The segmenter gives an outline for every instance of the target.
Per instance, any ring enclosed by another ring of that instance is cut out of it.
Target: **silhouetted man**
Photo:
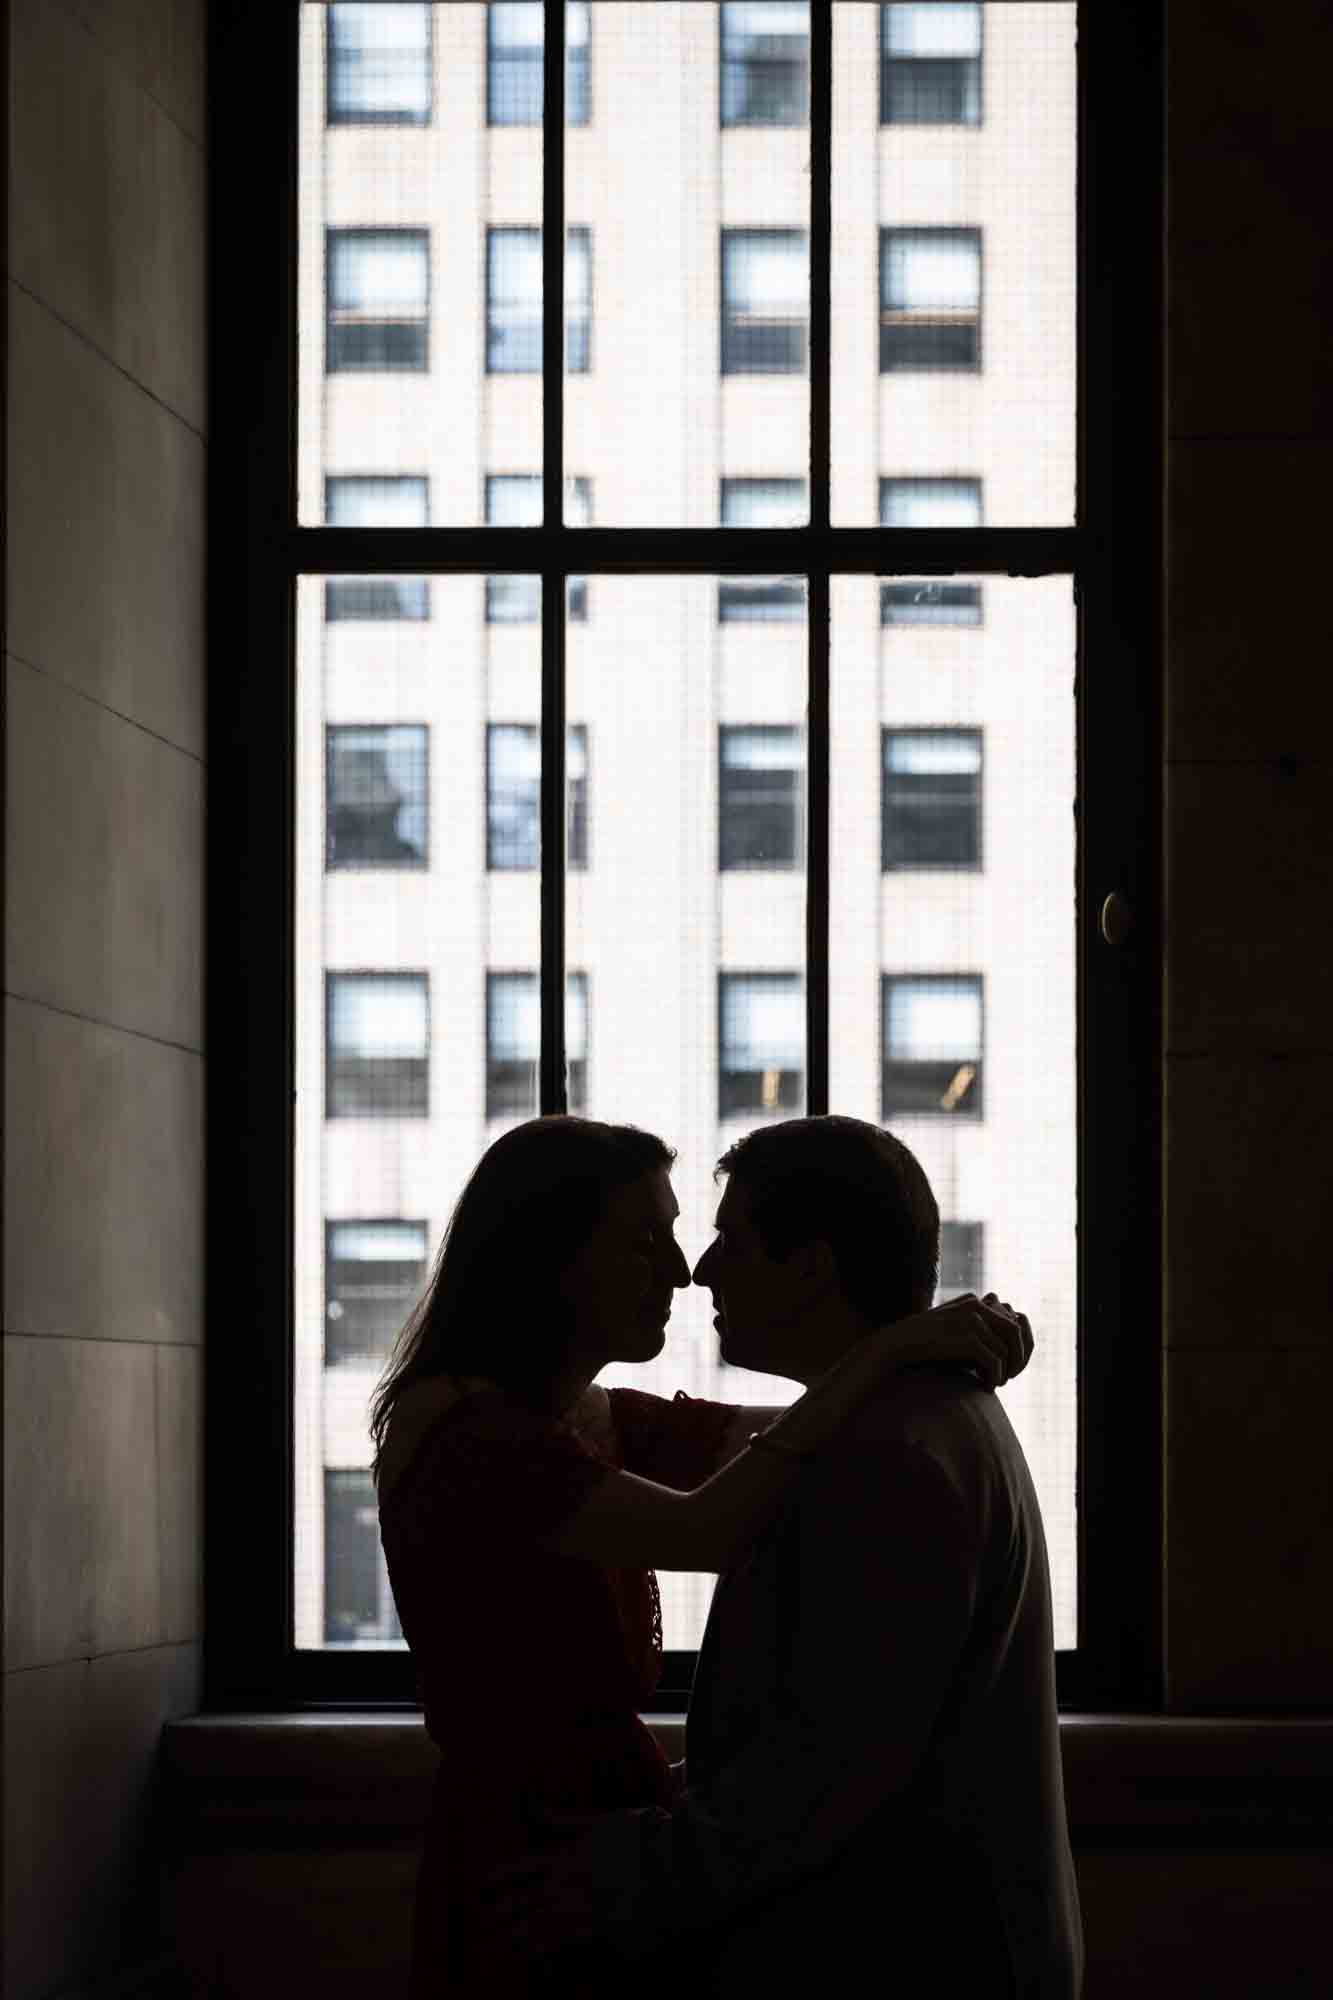
[[[803,1466],[786,1507],[746,1560],[719,1580],[698,1664],[687,1728],[686,1786],[673,1810],[615,1814],[574,1843],[550,1882],[556,1901],[627,1958],[652,1958],[695,1990],[764,1994],[877,1992],[1072,2000],[1082,1985],[1082,1931],[1064,1805],[1055,1693],[1051,1596],[1043,1530],[1028,1467],[1000,1403],[967,1372],[925,1366],[892,1378],[838,1440]],[[938,1266],[939,1214],[926,1177],[907,1147],[873,1126],[834,1116],[761,1127],[727,1153],[716,1238],[693,1273],[713,1294],[725,1360],[809,1383],[873,1327],[930,1305]]]

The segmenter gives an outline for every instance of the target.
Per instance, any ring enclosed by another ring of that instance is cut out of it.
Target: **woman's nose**
[[[715,1245],[711,1244],[702,1255],[694,1267],[692,1277],[695,1284],[706,1286],[709,1282],[709,1270]]]

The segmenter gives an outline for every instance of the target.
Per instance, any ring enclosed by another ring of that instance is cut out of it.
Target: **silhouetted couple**
[[[1028,1323],[989,1294],[930,1310],[938,1270],[939,1212],[920,1164],[896,1138],[860,1121],[829,1116],[762,1126],[724,1155],[716,1235],[692,1275],[712,1292],[726,1361],[807,1385],[785,1412],[594,1386],[602,1367],[659,1355],[674,1291],[692,1276],[675,1240],[670,1148],[638,1128],[551,1117],[516,1127],[488,1149],[458,1201],[427,1292],[404,1332],[372,1406],[381,1528],[394,1593],[441,1764],[418,1888],[413,1991],[448,1996],[919,1993],[1069,2000],[1081,1987],[1081,1931],[1062,1791],[1048,1566],[1037,1502],[1019,1444],[991,1388],[1027,1364]],[[669,1768],[639,1712],[655,1686],[662,1641],[655,1568],[720,1571],[691,1699],[684,1770]]]

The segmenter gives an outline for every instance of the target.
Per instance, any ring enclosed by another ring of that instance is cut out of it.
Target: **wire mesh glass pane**
[[[1051,1554],[1059,1645],[1076,1641],[1076,1224],[1074,600],[1069,577],[985,579],[985,626],[884,625],[878,600],[885,579],[835,576],[831,594],[830,1107],[887,1125],[918,1154],[939,1199],[944,1226],[940,1294],[996,1289],[1030,1315],[1038,1344],[1031,1367],[1002,1393],[1035,1475]]]
[[[716,527],[724,479],[804,480],[808,465],[809,190],[808,11],[804,5],[722,6],[707,0],[644,0],[632,6],[594,0],[589,18],[598,82],[590,123],[565,133],[568,221],[588,231],[593,332],[585,367],[572,346],[567,361],[567,458],[594,483],[599,525]]]
[[[367,1540],[368,1398],[419,1295],[457,1193],[491,1137],[536,1108],[536,988],[539,966],[540,622],[489,621],[492,593],[513,590],[512,577],[433,576],[425,620],[346,618],[337,613],[342,578],[301,577],[297,596],[296,1069],[294,1426],[296,1643],[301,1647],[401,1644],[375,1535]],[[570,758],[571,823],[586,826],[586,757],[575,729]],[[571,981],[572,1084],[586,1037],[586,996],[578,977]],[[387,591],[395,579],[369,577],[365,589]]]
[[[535,77],[540,114],[540,7],[473,4],[314,4],[301,8],[298,291],[299,313],[298,510],[302,524],[337,523],[338,485],[378,488],[380,503],[342,525],[405,526],[401,504],[386,489],[411,487],[421,500],[413,523],[464,527],[482,522],[487,474],[512,470],[540,476],[542,431],[541,340],[542,122],[520,116]],[[589,245],[570,232],[570,338],[574,364],[591,350]],[[361,579],[346,580],[343,616],[380,616]],[[404,617],[420,616],[421,586],[390,584]],[[570,7],[573,40],[587,8]]]
[[[568,628],[569,714],[585,731],[593,862],[567,875],[568,962],[587,978],[586,1109],[593,1117],[636,1123],[663,1136],[679,1153],[673,1181],[681,1209],[677,1238],[692,1265],[708,1245],[719,1192],[711,1177],[715,1160],[741,1133],[768,1120],[799,1114],[805,1107],[805,611],[803,582],[784,579],[800,600],[793,619],[727,622],[718,615],[722,578],[598,576],[596,616]],[[648,1366],[607,1370],[601,1379],[668,1395],[677,1391],[746,1403],[786,1403],[794,1385],[723,1365],[707,1292],[693,1287],[676,1295],[664,1353]],[[713,1579],[662,1573],[666,1646],[685,1649],[698,1645]]]
[[[1075,420],[1075,315],[1076,8],[1066,0],[1041,3],[873,5],[867,0],[842,0],[833,10],[832,520],[839,525],[868,525],[877,518],[877,493],[883,481],[969,482],[984,490],[988,526],[1063,525],[1074,520]]]

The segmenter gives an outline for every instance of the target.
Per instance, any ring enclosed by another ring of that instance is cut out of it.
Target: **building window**
[[[803,1093],[805,1030],[803,980],[795,973],[736,973],[719,974],[719,1116],[724,1119],[761,1113],[799,1112]]]
[[[985,1225],[981,1222],[941,1221],[939,1277],[934,1304],[941,1305],[965,1292],[982,1296],[985,1279],[984,1260]]]
[[[880,372],[976,371],[981,366],[981,231],[970,228],[885,228],[880,231]]]
[[[802,479],[724,478],[721,483],[720,516],[723,527],[800,527],[808,521],[809,513],[806,482]],[[784,577],[728,577],[719,581],[718,603],[719,619],[723,622],[802,620],[805,615],[806,595],[804,578]]]
[[[486,1118],[524,1118],[537,1114],[540,1043],[540,1012],[538,974],[529,971],[487,973]],[[567,976],[564,1031],[568,1106],[571,1112],[582,1111],[587,1101],[587,982],[585,974],[576,971]]]
[[[536,724],[491,723],[487,727],[487,867],[494,871],[526,871],[540,866],[540,789],[541,767],[540,732]],[[586,727],[578,724],[569,726],[566,753],[567,803],[566,865],[572,869],[586,869],[588,850],[588,759]]]
[[[429,1022],[428,977],[424,972],[377,971],[327,974],[326,1007],[326,1114],[329,1118],[426,1118],[429,1112]]]
[[[982,482],[975,478],[895,478],[881,478],[879,494],[880,524],[885,527],[979,527],[982,522]],[[884,580],[880,589],[881,624],[980,625],[982,618],[982,592],[980,583],[934,578]]]
[[[978,729],[910,729],[884,729],[882,740],[882,867],[885,872],[906,869],[975,870],[981,866],[982,732]]]
[[[882,124],[980,124],[981,116],[982,5],[978,4],[942,4],[940,0],[925,0],[925,4],[887,4],[881,6],[881,78],[880,115]]]
[[[486,522],[493,526],[532,527],[542,525],[542,483],[540,475],[505,474],[487,476],[485,488]],[[486,580],[486,618],[488,623],[517,624],[541,622],[541,578],[530,573],[489,574]],[[585,477],[572,477],[565,481],[564,518],[568,526],[586,527],[592,524],[592,483]],[[567,617],[576,623],[586,621],[588,590],[586,577],[570,577],[567,581]]]
[[[543,119],[544,10],[540,0],[512,0],[510,5],[493,0],[488,9],[487,84],[487,120],[491,126],[541,126]],[[590,116],[590,10],[586,0],[566,0],[565,122],[574,127],[588,124]]]
[[[791,869],[802,863],[804,846],[804,731],[793,726],[722,726],[719,731],[719,869]]]
[[[428,856],[428,731],[425,725],[336,725],[326,728],[326,865],[330,870],[427,866]]]
[[[372,0],[372,4],[341,4],[328,6],[327,33],[327,118],[329,124],[426,125],[431,114],[431,7],[426,4],[386,4],[386,0]]]
[[[506,227],[487,229],[487,344],[486,361],[487,373],[533,373],[541,371],[543,311],[541,228]],[[590,367],[591,317],[591,235],[588,227],[574,226],[567,231],[564,273],[565,367],[568,374],[587,373]]]
[[[325,1645],[383,1645],[401,1642],[402,1633],[391,1591],[380,1540],[376,1495],[371,1473],[359,1470],[326,1469],[324,1476],[325,1525],[324,1562]]]
[[[424,1285],[428,1251],[426,1222],[391,1219],[329,1221],[325,1237],[325,1321],[324,1356],[326,1366],[383,1364]]]
[[[423,372],[429,367],[429,232],[424,229],[331,228],[327,233],[326,369],[331,372]]]
[[[721,125],[805,125],[809,116],[809,9],[806,0],[757,0],[757,4],[725,4],[721,5],[720,59]]]
[[[415,527],[428,525],[428,480],[420,476],[330,476],[325,483],[325,521],[336,527]],[[328,622],[426,620],[430,615],[430,586],[427,578],[388,576],[329,577],[325,585],[325,617]]]
[[[807,363],[808,305],[808,237],[801,229],[723,229],[721,233],[721,287],[722,291],[721,370],[723,374],[752,373],[765,374],[804,373]]]
[[[882,982],[882,1117],[885,1121],[917,1115],[978,1115],[982,1107],[983,987],[980,975],[885,975]]]

